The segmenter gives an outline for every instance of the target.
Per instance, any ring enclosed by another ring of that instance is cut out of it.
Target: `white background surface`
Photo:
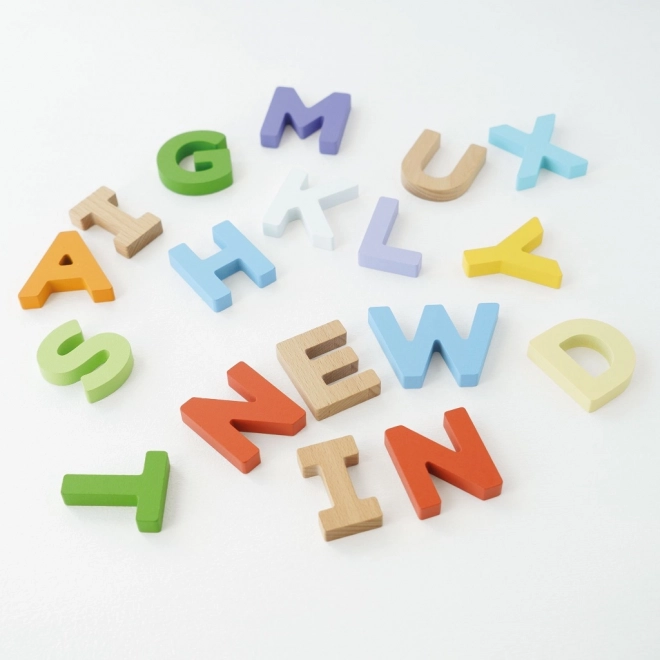
[[[2,538],[0,545],[0,658],[495,658],[660,658],[658,364],[658,92],[658,2],[338,2],[166,2],[4,2],[0,41],[2,64],[3,367]],[[275,358],[275,343],[334,319],[342,320],[363,369],[374,368],[382,379],[382,396],[320,423],[313,420],[294,438],[254,435],[263,463],[246,477],[182,424],[178,407],[190,397],[237,398],[226,383],[226,369],[243,359],[298,403],[303,403]],[[67,210],[103,184],[116,191],[121,208],[135,216],[149,211],[162,218],[164,234],[129,261],[115,253],[110,235],[95,227],[83,237],[114,286],[116,302],[93,305],[86,292],[53,295],[41,310],[22,311],[16,295],[58,232],[72,229]],[[532,190],[514,191],[519,158],[489,146],[486,165],[467,194],[449,204],[428,202],[409,195],[400,184],[400,161],[424,127],[442,132],[442,149],[427,171],[445,175],[471,142],[487,145],[488,128],[505,122],[529,132],[538,114],[558,113],[553,142],[590,160],[588,176],[570,181],[544,171]],[[445,444],[442,413],[465,405],[505,480],[502,496],[485,503],[438,480],[443,514],[419,522],[383,445],[383,430],[402,423]],[[478,302],[500,302],[500,317],[479,387],[459,389],[439,356],[434,357],[423,390],[402,390],[367,324],[367,307],[389,304],[406,333],[414,333],[424,304],[444,304],[460,331],[467,334]],[[578,317],[597,318],[619,328],[634,345],[639,363],[628,391],[594,414],[587,414],[526,357],[528,340],[559,322]],[[114,330],[131,341],[135,370],[121,390],[95,405],[87,404],[80,384],[58,388],[41,379],[34,354],[49,331],[75,317],[87,336]],[[360,448],[360,465],[349,470],[360,497],[377,496],[385,515],[382,529],[324,544],[316,513],[329,505],[321,480],[300,477],[295,449],[351,433]],[[203,258],[216,252],[210,227],[228,218],[277,265],[278,282],[260,291],[241,273],[228,279],[235,303],[223,313],[213,314],[168,264],[167,249],[184,241]],[[65,507],[58,492],[64,473],[138,474],[150,449],[167,450],[172,469],[162,534],[139,534],[132,508]],[[307,169],[311,184],[338,176],[359,181],[361,197],[326,213],[337,239],[334,253],[313,248],[298,221],[279,239],[264,237],[259,223],[291,167]],[[203,199],[176,195],[160,184],[154,159],[161,144],[180,132],[201,129],[224,131],[232,153],[235,185]],[[278,150],[260,148],[259,129],[277,85],[294,86],[308,105],[335,91],[352,93],[353,107],[339,156],[318,153],[318,133],[302,142],[289,129]],[[546,236],[537,253],[559,259],[565,280],[559,291],[503,276],[468,279],[461,269],[462,250],[496,243],[533,216],[540,217]],[[422,275],[415,280],[357,267],[357,248],[380,195],[399,198],[401,211],[389,244],[424,252]]]

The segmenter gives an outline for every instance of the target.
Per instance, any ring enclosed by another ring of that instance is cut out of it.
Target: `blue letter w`
[[[467,339],[461,338],[442,304],[425,306],[414,339],[410,341],[406,340],[390,308],[386,307],[374,307],[369,309],[369,323],[403,388],[421,388],[423,384],[433,353],[438,351],[449,368],[457,383],[461,387],[474,386],[478,384],[497,320],[499,303],[483,303],[478,305],[470,333]]]

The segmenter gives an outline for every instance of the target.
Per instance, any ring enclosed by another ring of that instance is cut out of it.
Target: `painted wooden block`
[[[313,245],[321,249],[334,250],[334,235],[324,214],[324,210],[357,198],[359,194],[358,185],[346,180],[339,180],[308,188],[308,176],[304,171],[295,169],[290,173],[267,212],[263,221],[263,233],[272,237],[281,237],[289,223],[298,219],[302,220]]]
[[[443,305],[426,305],[413,340],[407,340],[389,307],[369,307],[369,324],[403,388],[422,388],[433,352],[439,352],[460,387],[469,387],[478,385],[497,320],[499,307],[498,303],[480,303],[477,308],[468,339],[461,338]]]
[[[500,495],[503,483],[502,479],[471,419],[464,407],[444,412],[444,427],[455,450],[451,450],[403,426],[399,426],[385,430],[385,445],[419,518],[424,519],[439,515],[441,508],[441,500],[430,475],[441,479],[461,489],[482,500],[486,500]]]
[[[336,320],[277,344],[277,358],[316,419],[320,420],[324,419],[379,395],[381,390],[381,381],[372,369],[358,374],[358,357],[350,347],[345,346],[347,339],[347,333],[340,321]]]
[[[106,302],[115,300],[114,291],[112,286],[89,249],[76,230],[59,233],[18,295],[21,306],[25,309],[41,308],[53,292],[65,292],[86,289],[94,302]]]
[[[161,531],[168,485],[170,469],[168,454],[164,451],[147,451],[143,471],[141,475],[96,475],[68,474],[63,477],[61,492],[65,504],[79,506],[136,506],[136,521],[139,531],[156,533]]]
[[[70,217],[73,224],[82,230],[86,230],[95,224],[115,235],[114,244],[117,252],[127,258],[131,258],[138,252],[163,232],[160,219],[149,212],[136,219],[119,210],[116,194],[107,187],[102,187],[70,210]]]
[[[440,148],[441,134],[426,128],[422,133],[405,157],[402,163],[401,176],[403,186],[415,196],[432,201],[448,201],[456,199],[467,191],[482,168],[486,160],[487,149],[475,144],[470,145],[465,153],[454,169],[448,176],[440,177],[435,177],[425,174],[424,170],[433,157]]]
[[[107,397],[121,387],[131,374],[133,367],[133,356],[129,342],[123,336],[113,333],[101,333],[85,340],[80,326],[76,319],[63,324],[51,332],[41,343],[37,352],[37,361],[44,379],[53,384],[64,386],[81,381],[88,401],[92,403]]]
[[[382,197],[379,199],[358,252],[358,262],[360,266],[376,269],[412,277],[418,277],[421,268],[422,254],[418,252],[392,247],[386,245],[398,214],[399,201],[395,199]]]
[[[221,251],[206,259],[201,259],[185,244],[180,244],[169,250],[170,264],[213,311],[220,312],[233,304],[231,292],[222,280],[239,271],[243,271],[259,288],[264,288],[276,281],[276,268],[230,221],[225,221],[212,228],[214,242],[220,247]]]
[[[636,361],[635,353],[631,343],[622,333],[612,326],[601,321],[589,319],[574,319],[558,324],[531,340],[528,349],[528,357],[577,402],[582,407],[589,412],[593,412],[618,396],[626,389],[631,381]],[[609,362],[609,369],[597,376],[592,376],[565,351],[577,347],[589,348],[601,354]]]
[[[286,87],[277,87],[261,129],[261,146],[273,148],[279,147],[282,136],[287,125],[291,125],[299,137],[303,139],[320,129],[319,150],[325,154],[337,154],[339,150],[351,108],[351,95],[343,93],[333,93],[313,106],[308,108],[302,102],[295,89]]]
[[[542,243],[543,235],[543,228],[538,218],[534,217],[498,244],[491,247],[468,250],[463,253],[463,269],[468,277],[480,276],[500,273],[554,288],[560,288],[562,280],[562,271],[557,261],[529,253]]]
[[[541,169],[543,168],[569,179],[585,175],[587,171],[588,161],[550,143],[554,127],[556,115],[552,114],[538,117],[531,134],[525,133],[509,125],[502,125],[491,128],[489,132],[489,143],[522,158],[517,177],[516,190],[522,190],[535,187]]]
[[[200,398],[191,398],[181,406],[181,414],[184,422],[241,472],[248,473],[261,463],[259,448],[244,436],[242,432],[249,432],[293,436],[306,426],[306,415],[305,411],[244,362],[239,362],[227,372],[229,386],[245,398],[246,402]]]
[[[349,435],[340,438],[301,448],[297,452],[299,464],[303,477],[321,476],[333,505],[330,509],[319,511],[319,520],[324,540],[330,541],[373,529],[382,526],[382,513],[378,500],[374,497],[359,500],[349,475],[347,468],[359,464],[359,452],[353,437]]]
[[[225,135],[214,131],[191,131],[173,137],[162,146],[157,155],[157,165],[161,181],[169,189],[182,195],[205,195],[225,189],[233,183],[233,174],[230,154]],[[188,171],[179,166],[181,161],[189,156],[193,157],[195,171]]]

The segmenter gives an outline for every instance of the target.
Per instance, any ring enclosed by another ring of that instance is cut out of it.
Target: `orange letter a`
[[[21,306],[25,309],[41,308],[52,292],[65,292],[86,289],[94,302],[106,302],[115,300],[112,286],[84,241],[76,231],[69,231],[59,233],[18,295]]]

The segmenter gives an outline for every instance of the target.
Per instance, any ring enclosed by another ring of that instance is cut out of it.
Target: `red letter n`
[[[445,412],[444,427],[455,449],[451,450],[403,426],[392,427],[385,432],[385,445],[419,518],[424,519],[440,514],[441,500],[430,476],[433,475],[483,500],[498,496],[502,489],[502,480],[465,408],[459,408]]]
[[[248,473],[260,463],[260,453],[258,448],[241,433],[250,432],[294,436],[306,425],[306,412],[245,363],[240,361],[227,372],[229,386],[245,398],[247,402],[198,398],[192,398],[180,407],[183,421],[243,473]]]

